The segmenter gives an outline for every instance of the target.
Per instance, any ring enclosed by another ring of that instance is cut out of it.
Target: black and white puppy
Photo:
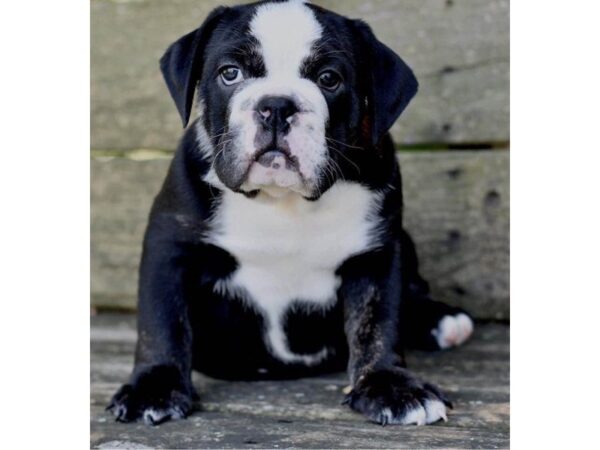
[[[450,402],[436,387],[417,378],[404,367],[403,348],[442,349],[463,343],[473,331],[473,323],[464,311],[430,299],[427,282],[419,276],[414,245],[402,225],[402,184],[394,146],[387,132],[417,91],[417,82],[411,70],[398,55],[376,39],[370,28],[361,20],[351,20],[301,0],[263,2],[213,11],[202,25],[170,46],[161,60],[162,73],[186,127],[197,94],[199,117],[187,128],[163,186],[153,205],[144,242],[139,284],[138,339],[134,371],[129,382],[116,393],[109,407],[121,422],[141,419],[152,424],[189,415],[196,395],[191,380],[192,369],[223,379],[267,379],[292,378],[347,369],[352,389],[344,402],[380,424],[425,424],[445,419]]]

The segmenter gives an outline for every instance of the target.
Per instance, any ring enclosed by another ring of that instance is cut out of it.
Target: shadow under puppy
[[[120,421],[142,419],[151,425],[189,415],[196,394],[191,381],[192,369],[223,379],[272,379],[293,378],[347,369],[352,389],[344,403],[380,424],[425,424],[445,419],[450,402],[438,388],[418,378],[405,368],[403,348],[442,349],[463,343],[473,331],[473,323],[464,311],[430,299],[428,284],[419,274],[414,244],[402,226],[402,182],[389,129],[418,90],[414,74],[401,58],[377,39],[367,25],[302,1],[271,1],[214,10],[200,27],[171,45],[161,60],[161,69],[185,127],[188,123],[196,94],[199,116],[187,127],[162,188],[153,205],[145,237],[139,283],[138,334],[135,367],[129,381],[114,396],[109,407]]]

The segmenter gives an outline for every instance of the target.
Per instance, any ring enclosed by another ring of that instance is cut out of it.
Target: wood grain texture
[[[290,381],[262,382],[225,382],[194,374],[193,382],[200,395],[202,408],[186,420],[153,427],[137,424],[119,424],[104,409],[111,396],[128,377],[132,367],[136,335],[133,315],[97,315],[91,323],[91,448],[508,448],[510,427],[509,358],[509,327],[504,325],[477,325],[473,339],[464,346],[451,351],[434,353],[408,352],[407,359],[409,367],[427,380],[438,384],[449,395],[455,406],[449,413],[447,422],[429,426],[381,426],[373,424],[341,404],[343,388],[349,383],[344,373]]]
[[[392,131],[396,140],[403,143],[508,141],[509,137],[509,1],[505,0],[323,0],[313,2],[352,17],[364,19],[370,23],[379,37],[402,56],[416,72],[421,84],[420,92]],[[168,45],[187,32],[197,27],[212,8],[220,4],[241,3],[236,0],[147,0],[131,1],[93,0],[91,4],[91,40],[92,148],[103,149],[160,148],[173,149],[181,132],[179,118],[163,83],[158,67],[158,60]]]
[[[422,264],[422,271],[431,284],[435,297],[465,307],[478,318],[509,319],[509,153],[500,151],[482,152],[424,152],[400,154],[403,173],[406,209],[405,220],[408,229],[414,236]],[[97,307],[134,308],[141,241],[152,199],[159,189],[168,167],[169,159],[155,159],[140,161],[122,158],[92,161],[91,208],[92,304]]]
[[[401,155],[406,208],[405,225],[414,237],[422,266],[422,272],[431,284],[434,297],[464,307],[480,318],[509,319],[509,254],[510,250],[509,233],[510,225],[509,152],[483,152],[407,153]]]

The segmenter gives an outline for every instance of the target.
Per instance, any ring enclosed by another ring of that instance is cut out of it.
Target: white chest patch
[[[232,254],[238,262],[238,269],[227,279],[216,284],[215,290],[242,297],[263,314],[266,323],[265,340],[272,353],[283,361],[316,364],[327,356],[326,348],[314,355],[298,355],[289,351],[282,324],[284,313],[295,300],[309,308],[325,309],[334,305],[340,281],[334,272],[349,257],[376,247],[378,243],[377,223],[375,217],[380,204],[380,196],[355,183],[337,182],[317,202],[310,202],[296,195],[277,200],[249,199],[240,194],[225,191],[211,228],[212,232],[208,240]]]

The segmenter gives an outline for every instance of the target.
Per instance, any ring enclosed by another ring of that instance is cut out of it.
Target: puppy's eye
[[[220,71],[220,76],[224,84],[228,86],[233,85],[239,83],[244,80],[244,77],[241,70],[237,67],[233,66],[225,66]]]
[[[320,73],[318,79],[318,85],[323,88],[327,90],[332,91],[336,90],[339,86],[341,82],[341,78],[335,71],[327,70]]]

